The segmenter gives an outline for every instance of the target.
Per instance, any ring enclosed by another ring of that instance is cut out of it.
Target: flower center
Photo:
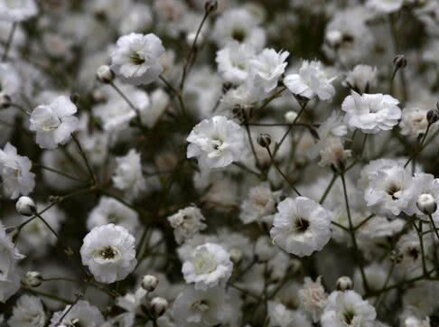
[[[397,200],[399,198],[400,194],[399,194],[401,190],[400,186],[397,185],[392,183],[386,189],[387,194],[389,194],[392,198],[393,200]]]
[[[346,324],[349,325],[351,324],[355,316],[355,314],[353,310],[347,309],[343,314],[343,318]]]
[[[61,123],[61,121],[58,117],[54,116],[51,116],[50,118],[44,121],[41,127],[42,130],[48,132],[52,131],[58,128]]]
[[[296,232],[301,233],[305,233],[309,226],[310,225],[308,220],[300,217],[298,218],[296,218],[294,222],[294,228]]]
[[[202,251],[195,255],[194,262],[193,262],[195,269],[196,274],[200,275],[203,274],[208,274],[216,270],[217,266],[217,263],[213,255],[206,251]]]
[[[205,312],[209,310],[209,305],[207,301],[203,299],[198,301],[197,301],[192,304],[192,308],[197,311],[201,312]]]
[[[238,29],[234,29],[231,36],[232,36],[233,39],[239,42],[243,42],[246,36],[246,34],[244,30],[240,28],[236,28]]]
[[[117,256],[119,252],[115,247],[111,246],[106,246],[99,251],[99,255],[103,258],[107,260],[109,260],[113,259]]]
[[[145,58],[141,56],[140,55],[139,53],[135,52],[131,54],[130,57],[131,62],[135,65],[143,65],[141,64],[145,63]]]

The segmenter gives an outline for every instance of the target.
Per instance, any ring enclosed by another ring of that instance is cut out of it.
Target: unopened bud
[[[342,291],[344,291],[352,289],[353,285],[352,279],[346,276],[343,276],[337,279],[336,286],[337,290]]]
[[[234,248],[236,249],[231,249],[229,255],[230,253],[230,258],[233,263],[236,264],[237,264],[242,260],[243,254],[241,250]]]
[[[268,148],[270,146],[271,142],[271,136],[269,134],[263,133],[258,136],[257,141],[260,146],[264,148]]]
[[[0,107],[1,109],[5,109],[9,107],[11,105],[12,101],[9,95],[3,92],[0,92]]]
[[[141,287],[142,285],[142,288],[149,292],[151,292],[155,290],[159,282],[158,278],[152,275],[145,275],[142,280]]]
[[[295,111],[289,111],[285,113],[284,117],[287,123],[288,123],[292,124],[296,119],[298,115]]]
[[[103,83],[107,84],[111,83],[114,79],[114,73],[108,65],[101,65],[97,70],[97,71],[96,75],[98,80]]]
[[[34,271],[30,271],[25,274],[24,280],[23,282],[27,285],[31,287],[37,287],[41,285],[43,280],[43,279],[40,272]]]
[[[427,215],[430,215],[434,213],[437,209],[437,204],[435,198],[430,194],[424,193],[426,194],[421,194],[418,198],[416,203],[419,210],[423,213]]]
[[[218,6],[218,1],[216,0],[207,0],[205,3],[205,11],[208,13],[210,13],[217,10]]]
[[[326,35],[326,41],[330,46],[335,48],[339,47],[343,40],[343,36],[341,32],[338,30],[330,30]]]
[[[161,297],[156,297],[152,299],[150,303],[150,306],[153,312],[157,317],[163,315],[167,309],[168,307],[168,301],[165,299]]]
[[[396,55],[393,60],[393,64],[395,67],[395,69],[399,69],[404,68],[407,66],[407,61],[404,55]]]
[[[432,124],[439,120],[439,111],[432,109],[434,110],[429,110],[427,113],[427,120],[429,124]]]
[[[36,212],[36,207],[34,201],[29,197],[25,196],[22,196],[17,200],[16,205],[16,209],[18,213],[24,216],[31,216],[35,214]]]

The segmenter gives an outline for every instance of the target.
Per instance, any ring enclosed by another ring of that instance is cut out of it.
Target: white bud
[[[25,196],[22,196],[17,200],[16,205],[16,209],[18,213],[24,216],[31,216],[35,214],[36,212],[36,207],[34,201],[29,197]]]
[[[326,41],[330,46],[334,47],[338,47],[341,43],[343,39],[343,37],[342,33],[338,30],[330,30],[326,35]]]
[[[112,82],[114,78],[114,73],[108,65],[101,65],[97,70],[97,78],[100,82],[104,83],[108,83],[107,84]]]
[[[155,315],[156,316],[160,316],[164,314],[168,307],[168,301],[165,299],[161,297],[156,297],[152,299],[150,303],[150,306]]]
[[[24,283],[29,286],[32,287],[37,287],[41,285],[43,279],[40,273],[36,271],[30,271],[28,272],[27,272],[24,278]]]
[[[3,92],[0,92],[0,107],[1,109],[5,109],[9,107],[11,104],[11,99],[9,95]]]
[[[243,258],[243,254],[241,250],[239,249],[234,248],[229,251],[231,261],[235,264],[239,263],[242,259]]]
[[[419,210],[423,213],[427,215],[430,215],[434,213],[437,209],[437,204],[434,197],[430,194],[424,193],[426,194],[421,194],[418,198],[416,203]]]
[[[285,113],[284,117],[288,124],[289,123],[293,123],[297,117],[297,113],[293,111],[289,111]]]
[[[343,276],[337,279],[336,286],[337,290],[342,291],[344,291],[352,289],[353,285],[352,279],[346,276]]]
[[[142,288],[149,292],[151,292],[155,290],[159,282],[158,278],[152,275],[145,275],[142,280],[141,287],[142,285]]]

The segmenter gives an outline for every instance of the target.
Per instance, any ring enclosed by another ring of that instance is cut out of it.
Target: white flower
[[[222,47],[227,45],[230,42],[235,41],[241,43],[245,43],[253,47],[254,49],[259,50],[264,46],[266,37],[263,29],[257,25],[259,25],[258,21],[248,10],[241,8],[236,9],[232,9],[225,12],[216,20],[212,33],[212,37],[217,44]]]
[[[3,303],[7,301],[9,297],[16,293],[20,286],[20,279],[18,275],[17,268],[17,260],[24,258],[18,251],[5,231],[4,228],[0,221],[0,303]]]
[[[312,281],[309,277],[306,277],[304,286],[299,292],[300,305],[304,310],[305,312],[309,313],[314,323],[315,322],[319,321],[321,315],[327,303],[327,295],[321,283],[321,277],[319,276],[316,281]]]
[[[410,136],[417,137],[421,134],[425,133],[428,126],[427,114],[430,109],[426,107],[419,107],[412,105],[406,106],[402,112],[402,118],[400,122],[401,134]]]
[[[307,327],[311,327],[312,325],[303,312],[296,310],[292,310],[288,309],[281,303],[276,302],[272,301],[268,301],[268,314],[270,318],[270,326],[275,327],[290,327],[294,326]]]
[[[375,322],[376,314],[374,307],[364,300],[354,291],[351,290],[342,292],[336,291],[331,293],[328,299],[328,304],[325,309],[321,321],[323,327],[373,327]]]
[[[30,170],[32,166],[31,162],[27,157],[18,155],[17,153],[17,149],[9,143],[7,143],[2,151],[0,148],[0,170],[4,193],[12,199],[18,198],[20,194],[27,195],[32,192],[35,186],[35,175]]]
[[[259,219],[263,220],[271,217],[275,212],[276,206],[276,202],[278,194],[271,191],[269,185],[261,185],[253,187],[249,190],[248,197],[242,202],[241,207],[240,219],[242,220],[244,224],[248,224],[259,220]]]
[[[223,288],[216,287],[205,290],[197,290],[192,287],[187,287],[178,296],[175,300],[172,308],[174,318],[180,323],[182,327],[198,325],[203,326],[213,326],[219,324],[225,320],[228,314],[228,309],[230,298]]]
[[[72,103],[68,97],[64,96],[58,96],[53,102],[48,105],[40,105],[33,110],[30,117],[30,130],[35,131],[36,133],[36,141],[39,146],[44,149],[55,149],[60,144],[66,143],[70,138],[72,133],[78,128],[79,120],[73,116],[77,110],[76,106]]]
[[[125,82],[136,85],[153,83],[159,76],[164,71],[159,59],[165,51],[160,40],[156,35],[151,33],[146,35],[136,33],[132,33],[121,37],[117,40],[116,48],[111,55],[112,59],[112,68],[116,74]]]
[[[377,214],[390,215],[399,215],[403,211],[409,214],[414,212],[416,210],[415,203],[417,198],[409,189],[412,182],[412,177],[410,171],[401,165],[394,165],[396,166],[381,169],[376,171],[375,174],[370,177],[368,186],[365,190],[365,195],[364,195],[367,205],[371,211]]]
[[[223,116],[216,116],[202,121],[194,127],[187,139],[189,143],[187,153],[187,158],[197,157],[200,166],[207,168],[218,168],[225,167],[236,161],[242,160],[247,154],[247,144],[245,132],[239,125]]]
[[[368,93],[369,89],[375,86],[377,82],[377,68],[366,65],[361,64],[355,66],[353,70],[348,73],[344,82],[347,86],[357,92],[364,93]]]
[[[0,0],[0,20],[3,20],[13,22],[20,22],[26,20],[31,17],[36,15],[38,11],[37,5],[34,0]]]
[[[239,43],[234,41],[229,43],[223,48],[217,52],[216,57],[216,61],[218,65],[218,71],[221,76],[225,81],[236,84],[240,84],[246,81],[249,75],[251,64],[250,66],[250,62],[255,56],[255,52],[252,47],[245,43]]]
[[[218,285],[227,281],[231,275],[233,268],[233,263],[231,262],[229,253],[221,246],[213,243],[206,243],[196,247],[193,251],[190,257],[183,265],[182,272],[187,283],[195,283],[195,288],[204,290]]]
[[[403,5],[405,0],[368,0],[366,4],[366,6],[367,6],[377,11],[377,12],[389,14],[390,13],[395,12],[401,9]]]
[[[141,161],[140,154],[133,149],[131,149],[126,156],[116,158],[117,165],[113,179],[112,177],[115,187],[126,192],[128,196],[133,198],[137,196],[141,191],[145,190],[146,186],[145,178],[143,177]]]
[[[85,237],[80,251],[83,264],[87,266],[97,281],[104,283],[112,283],[116,281],[125,279],[134,269],[137,262],[136,258],[135,243],[135,239],[125,228],[111,224],[94,227]]]
[[[207,227],[203,222],[205,219],[201,212],[199,208],[192,206],[185,208],[180,210],[173,215],[167,218],[171,226],[174,230],[174,235],[177,243],[181,244],[187,239],[191,238],[200,231],[205,229]]]
[[[1,92],[9,96],[10,97],[14,98],[19,91],[22,84],[21,78],[16,69],[11,64],[7,63],[0,63],[0,88]]]
[[[284,84],[293,94],[305,97],[311,99],[316,96],[321,100],[330,100],[335,94],[335,90],[331,83],[335,80],[336,77],[330,77],[329,75],[322,66],[321,62],[317,61],[304,61],[298,73],[287,75],[284,79]]]
[[[17,303],[13,310],[13,313],[11,317],[8,322],[10,327],[44,327],[46,322],[46,315],[41,301],[38,297],[26,295],[22,295],[17,301]]]
[[[139,226],[139,221],[137,212],[118,201],[112,198],[106,197],[102,197],[99,202],[99,203],[90,213],[87,222],[87,228],[90,230],[95,227],[111,223],[122,226],[127,229],[130,233],[134,234]]]
[[[289,51],[283,51],[277,52],[273,49],[264,49],[257,57],[250,62],[251,66],[251,79],[254,86],[262,89],[266,93],[270,92],[276,88],[279,79],[285,71],[287,64],[286,60],[289,55]]]
[[[51,319],[49,327],[61,327],[78,326],[97,327],[101,327],[104,322],[104,318],[98,308],[89,304],[89,302],[81,300],[72,306],[73,305],[67,305],[65,309],[54,313]]]
[[[285,251],[302,257],[310,255],[315,251],[320,251],[326,244],[329,240],[331,236],[330,226],[331,226],[331,213],[314,201],[305,197],[298,197],[294,199],[288,198],[278,204],[278,212],[275,216],[270,234],[274,242]]]
[[[169,105],[170,101],[170,96],[164,90],[160,89],[155,89],[150,95],[150,102],[147,110],[141,111],[141,117],[142,123],[144,123],[147,127],[151,128],[155,126],[155,124],[159,121],[160,117],[164,114]]]
[[[389,95],[377,94],[365,94],[361,95],[353,91],[351,95],[345,98],[342,104],[342,110],[346,112],[345,119],[346,124],[352,129],[356,128],[360,129],[363,133],[375,134],[381,131],[391,130],[398,122],[401,117],[401,111],[398,106],[399,102],[398,100]]]

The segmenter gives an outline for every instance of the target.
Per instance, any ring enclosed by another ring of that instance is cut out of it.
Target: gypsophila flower
[[[20,286],[20,279],[18,275],[17,268],[17,261],[23,258],[23,257],[18,251],[5,231],[4,228],[0,221],[0,303],[6,302],[11,296],[17,292]]]
[[[225,167],[236,161],[242,160],[247,154],[247,144],[245,132],[239,125],[223,116],[216,116],[202,121],[194,127],[187,139],[189,143],[187,153],[188,158],[197,157],[199,164],[202,168],[220,168]]]
[[[133,198],[137,197],[139,193],[145,190],[146,184],[142,171],[140,154],[133,149],[131,149],[126,156],[116,158],[117,164],[114,175],[112,179],[115,187],[126,192],[128,197]]]
[[[387,14],[398,11],[403,5],[405,0],[369,0],[366,2],[366,6],[367,6],[378,12]]]
[[[35,186],[35,175],[30,170],[32,166],[31,162],[27,157],[18,155],[17,153],[17,149],[9,143],[7,143],[2,151],[0,148],[0,171],[1,173],[3,190],[6,195],[13,199],[18,198],[19,195],[27,195],[32,192]]]
[[[79,300],[78,302],[72,305],[67,305],[65,309],[61,311],[55,312],[51,318],[49,327],[56,327],[63,326],[61,327],[76,326],[101,327],[104,322],[104,318],[98,308],[92,305],[88,302],[83,300]]]
[[[335,89],[332,84],[336,77],[330,76],[319,61],[304,61],[301,66],[298,73],[289,74],[285,77],[283,82],[290,92],[296,95],[311,99],[317,96],[321,100],[329,100],[335,95]]]
[[[171,226],[174,230],[174,236],[178,244],[182,244],[185,240],[190,238],[196,234],[200,231],[205,229],[207,227],[204,223],[205,219],[199,208],[192,206],[180,210],[173,215],[167,218]]]
[[[389,95],[377,94],[365,94],[361,95],[353,91],[351,95],[345,98],[342,104],[342,110],[346,112],[345,119],[346,124],[351,128],[358,128],[364,133],[373,134],[392,129],[398,122],[401,117],[401,111],[398,106],[399,102],[398,100]]]
[[[300,304],[304,311],[308,313],[311,317],[313,322],[319,321],[325,307],[327,303],[327,295],[321,283],[321,278],[320,276],[314,281],[307,276],[304,281],[304,286],[299,292]]]
[[[259,55],[250,62],[250,75],[255,87],[260,88],[266,93],[270,92],[276,88],[279,79],[285,71],[287,65],[286,61],[289,55],[289,51],[283,51],[277,52],[273,49],[264,49]]]
[[[28,19],[31,17],[36,15],[38,11],[38,8],[34,0],[12,0],[14,1],[6,0],[0,0],[0,20],[3,20],[11,22],[20,22]]]
[[[205,243],[195,248],[191,254],[190,259],[183,263],[182,272],[187,283],[194,283],[196,289],[204,290],[225,283],[231,275],[233,267],[233,263],[231,262],[229,253],[224,248],[217,244],[211,243]]]
[[[37,296],[22,295],[17,301],[17,303],[13,310],[13,314],[8,321],[9,327],[44,327],[46,323],[46,315],[41,301]]]
[[[270,318],[270,326],[275,327],[287,327],[292,326],[311,327],[312,325],[303,312],[296,310],[294,311],[287,308],[282,303],[278,303],[273,301],[268,301],[268,314]]]
[[[81,255],[82,263],[87,266],[97,281],[104,283],[112,283],[116,281],[125,279],[134,269],[137,262],[136,258],[135,241],[134,237],[123,227],[112,224],[108,224],[93,228],[85,237],[80,251]]]
[[[269,219],[275,212],[276,205],[279,192],[272,192],[269,186],[262,184],[263,185],[256,186],[250,189],[249,193],[247,198],[242,202],[241,207],[240,219],[246,224],[261,220]]]
[[[136,85],[143,84],[148,84],[154,82],[163,71],[163,67],[159,60],[165,51],[160,40],[156,35],[151,33],[146,35],[134,33],[122,36],[118,40],[115,49],[112,54],[112,63],[111,67],[119,78],[128,83]]]
[[[216,53],[216,62],[218,65],[218,71],[223,79],[227,82],[238,84],[245,82],[249,75],[251,66],[251,61],[255,56],[255,52],[252,47],[245,43],[239,43],[234,41],[229,43],[223,48]]]
[[[300,196],[294,199],[288,198],[279,203],[277,209],[278,211],[274,217],[273,225],[270,234],[274,242],[285,251],[300,256],[306,256],[310,255],[315,251],[319,251],[324,247],[331,237],[330,225],[331,225],[331,213],[314,201],[308,198]]]
[[[343,292],[335,291],[331,293],[328,299],[328,303],[324,311],[321,321],[323,327],[344,327],[348,326],[357,327],[373,327],[375,322],[376,314],[374,307],[364,300],[354,291],[349,290]]]
[[[112,198],[106,197],[102,197],[99,201],[98,205],[90,212],[87,222],[87,228],[90,230],[95,227],[103,225],[112,223],[123,227],[127,229],[130,233],[135,234],[139,225],[139,221],[137,212],[118,201]]]
[[[76,106],[72,103],[70,99],[65,96],[60,96],[48,105],[40,105],[33,110],[30,117],[30,130],[36,132],[36,141],[39,146],[44,149],[55,149],[59,144],[63,144],[70,140],[71,134],[78,128],[79,122],[77,118],[73,116],[77,110]]]
[[[366,65],[360,65],[355,66],[353,70],[348,73],[345,80],[344,79],[344,84],[355,91],[359,93],[368,93],[371,88],[376,86],[377,82],[377,68]]]

